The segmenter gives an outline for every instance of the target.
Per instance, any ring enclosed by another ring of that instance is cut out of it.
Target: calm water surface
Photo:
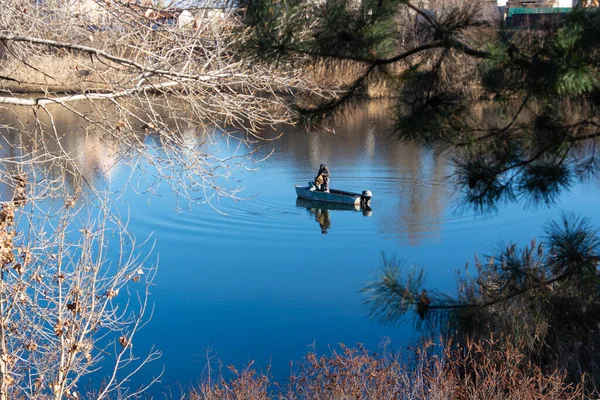
[[[334,132],[309,132],[288,127],[269,133],[274,136],[283,132],[282,139],[263,145],[257,159],[274,149],[273,155],[259,165],[256,172],[237,172],[234,183],[245,186],[243,202],[224,198],[213,203],[220,213],[207,206],[196,205],[180,213],[166,184],[151,198],[128,192],[118,199],[124,213],[129,213],[129,226],[139,239],[151,236],[155,239],[154,253],[161,259],[151,297],[155,305],[153,317],[134,342],[139,355],[153,346],[163,351],[162,359],[146,368],[137,378],[141,381],[163,371],[162,383],[153,388],[154,395],[198,381],[204,374],[207,348],[223,362],[239,368],[253,360],[262,368],[272,365],[271,371],[278,380],[287,375],[290,360],[300,360],[313,345],[320,354],[342,343],[353,345],[360,343],[376,351],[383,338],[390,337],[393,349],[402,349],[417,337],[410,323],[397,327],[382,326],[370,320],[359,290],[381,266],[382,253],[425,267],[430,286],[454,292],[454,272],[472,262],[474,253],[486,254],[503,240],[524,243],[543,234],[543,224],[563,211],[574,211],[590,218],[600,228],[597,209],[600,192],[596,183],[578,184],[552,208],[523,209],[523,204],[504,205],[494,215],[478,215],[460,208],[459,194],[448,178],[452,172],[449,162],[429,149],[397,142],[388,132],[392,123],[383,104],[373,102],[361,107],[339,122]],[[372,190],[371,216],[354,210],[322,209],[298,200],[293,187],[311,180],[322,162],[330,166],[332,187],[355,191]],[[112,172],[112,185],[117,188],[126,175],[118,169]]]
[[[408,263],[425,266],[430,285],[454,292],[454,272],[473,260],[474,253],[487,253],[502,241],[528,242],[531,238],[542,235],[544,223],[564,210],[573,211],[592,218],[595,225],[600,226],[600,218],[596,210],[600,194],[597,184],[580,184],[562,197],[556,207],[523,210],[523,204],[504,206],[494,215],[476,215],[460,208],[459,195],[448,179],[452,171],[448,161],[431,150],[397,142],[388,132],[392,123],[381,104],[372,103],[362,107],[337,125],[335,132],[306,132],[300,129],[282,128],[284,136],[261,150],[266,155],[274,146],[275,152],[253,172],[238,173],[235,177],[245,188],[243,196],[255,196],[245,201],[221,200],[214,204],[225,216],[205,206],[180,213],[173,211],[173,200],[168,194],[148,200],[132,196],[125,197],[131,214],[130,225],[139,237],[154,234],[160,265],[152,295],[156,305],[153,318],[138,340],[138,349],[153,344],[164,352],[161,361],[147,370],[164,368],[163,382],[168,385],[198,381],[206,364],[205,349],[210,348],[225,365],[233,364],[239,367],[254,359],[261,368],[271,364],[275,377],[281,379],[289,370],[288,361],[300,359],[314,344],[320,353],[340,343],[351,345],[361,343],[376,351],[384,337],[389,337],[394,348],[401,349],[417,337],[410,323],[399,327],[384,327],[370,320],[359,290],[381,265],[381,254],[396,255]],[[356,211],[319,209],[296,199],[293,185],[311,180],[322,161],[330,167],[332,187],[356,191],[368,189],[374,193],[371,216]]]

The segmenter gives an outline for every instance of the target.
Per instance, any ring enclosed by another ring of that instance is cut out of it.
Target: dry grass
[[[33,57],[27,60],[26,67],[21,61],[10,58],[0,61],[0,75],[9,77],[13,80],[0,80],[0,90],[17,93],[40,92],[40,88],[54,92],[80,92],[86,90],[92,90],[101,91],[108,88],[106,77],[103,76],[101,65],[91,65],[89,56],[66,53],[59,56],[52,54]],[[352,61],[344,61],[318,60],[306,66],[301,72],[303,79],[316,83],[323,87],[348,87],[363,74],[366,69],[365,65]],[[383,72],[372,73],[361,88],[359,93],[370,98],[396,97],[398,92],[393,80]]]
[[[17,93],[38,92],[42,89],[54,92],[80,92],[84,90],[95,90],[108,88],[99,75],[96,66],[90,66],[90,57],[81,55],[72,55],[59,57],[49,54],[42,56],[33,56],[27,60],[27,66],[18,60],[10,58],[0,62],[0,75],[9,77],[13,80],[0,80],[0,90]]]
[[[402,95],[403,81],[403,74],[411,67],[418,66],[418,71],[430,71],[438,61],[441,53],[440,51],[431,51],[420,55],[411,57],[408,60],[380,67],[371,72],[357,90],[357,94],[370,99],[383,98],[395,98]],[[446,54],[439,68],[437,86],[443,90],[465,98],[482,98],[485,94],[481,84],[480,72],[477,60],[472,57],[456,52],[451,51]],[[349,88],[362,76],[369,66],[366,64],[348,60],[319,60],[311,63],[302,70],[304,78],[321,86],[335,88]]]
[[[0,63],[0,75],[9,77],[14,80],[0,80],[0,90],[15,93],[40,92],[40,88],[53,92],[75,93],[87,90],[100,91],[110,88],[98,65],[91,66],[88,56],[68,54],[70,56],[58,57],[51,55],[34,57],[28,60],[28,66],[24,68],[22,63],[16,60],[6,60]],[[366,65],[348,60],[345,61],[320,60],[312,63],[303,69],[301,74],[305,80],[330,88],[348,88],[364,73]],[[475,87],[472,83],[479,81],[473,77],[479,73],[474,61],[465,56],[458,55],[445,62],[441,77],[450,91],[466,96],[477,97],[481,96],[481,88]],[[371,73],[358,90],[359,95],[368,98],[394,98],[400,96],[401,82],[399,77],[407,68],[407,64],[393,64]]]
[[[17,93],[40,92],[55,92],[74,93],[88,90],[101,91],[110,89],[111,85],[123,79],[122,73],[115,75],[115,71],[97,62],[93,63],[88,55],[63,52],[33,55],[24,62],[8,54],[0,58],[0,75],[11,79],[0,79],[0,91]],[[318,59],[304,65],[301,71],[296,71],[290,66],[290,73],[299,74],[303,80],[324,88],[337,89],[345,89],[350,87],[367,71],[367,64],[349,60]],[[401,95],[401,75],[412,65],[421,64],[422,68],[430,68],[437,58],[433,53],[410,58],[407,62],[402,62],[380,67],[370,73],[359,87],[356,94],[368,98],[394,98]],[[440,78],[449,91],[465,96],[479,97],[481,90],[473,86],[479,73],[475,60],[463,55],[455,55],[446,59],[440,74]],[[288,88],[279,88],[283,93]]]
[[[304,68],[302,72],[305,78],[320,85],[325,86],[346,88],[351,86],[364,74],[368,67],[367,64],[349,60],[333,60],[323,59],[313,61]],[[368,98],[390,98],[399,96],[399,87],[396,81],[396,77],[406,69],[406,65],[398,63],[388,66],[386,66],[372,72],[358,90],[359,94]]]
[[[250,366],[241,372],[231,369],[236,376],[230,380],[221,379],[216,383],[202,385],[190,394],[192,400],[232,399],[287,399],[291,400],[314,399],[432,399],[515,400],[519,399],[572,400],[583,398],[582,385],[572,385],[565,382],[565,374],[557,370],[544,371],[528,362],[520,349],[509,340],[493,338],[477,342],[472,341],[458,348],[448,344],[441,346],[428,342],[416,351],[410,362],[405,362],[394,356],[373,354],[361,347],[352,349],[342,345],[340,350],[320,357],[310,352],[297,366],[284,387],[270,380],[268,374],[258,372]]]

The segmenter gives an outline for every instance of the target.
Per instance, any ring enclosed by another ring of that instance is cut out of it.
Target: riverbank
[[[127,72],[121,71],[113,65],[101,64],[88,55],[64,51],[59,54],[38,54],[30,57],[25,65],[19,60],[4,59],[0,64],[0,75],[8,78],[0,80],[0,92],[15,94],[35,93],[76,94],[90,92],[111,92],[116,87],[121,85],[128,76]],[[334,91],[348,89],[363,75],[368,68],[367,64],[350,60],[338,60],[322,59],[306,64],[300,72],[281,70],[282,77],[287,74],[299,75],[308,85]],[[434,59],[414,57],[406,61],[378,67],[361,82],[356,91],[358,97],[370,99],[396,98],[400,95],[403,82],[403,74],[415,68],[426,68]],[[461,95],[476,98],[481,97],[481,90],[472,83],[478,81],[472,77],[479,72],[472,59],[458,56],[450,59],[444,64],[442,78],[450,90]],[[289,93],[290,87],[278,86],[279,93]]]
[[[66,94],[75,94],[89,91],[102,92],[107,92],[123,77],[106,66],[99,66],[86,55],[69,54],[68,56],[57,57],[53,55],[32,57],[25,66],[17,62],[5,61],[0,69],[0,75],[9,77],[10,79],[0,80],[0,91],[11,93],[43,93],[48,92]],[[303,80],[317,84],[322,87],[346,87],[350,85],[364,72],[365,68],[363,64],[351,61],[317,61],[302,70],[301,74]],[[360,92],[365,98],[389,98],[397,96],[397,87],[393,76],[398,74],[398,67],[382,69],[368,78],[361,87]],[[290,88],[280,87],[280,92],[284,93]]]

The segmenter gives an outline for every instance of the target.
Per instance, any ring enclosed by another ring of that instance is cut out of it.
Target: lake
[[[289,362],[300,359],[312,348],[323,354],[343,343],[351,347],[359,343],[376,352],[385,337],[390,339],[392,349],[401,350],[419,338],[411,323],[387,327],[370,320],[361,289],[382,265],[382,253],[425,268],[429,286],[455,293],[454,274],[468,262],[472,265],[474,254],[487,255],[502,242],[528,243],[531,238],[543,236],[543,226],[549,219],[559,217],[562,211],[571,211],[591,218],[594,225],[600,227],[600,214],[596,212],[600,195],[598,183],[578,183],[552,207],[524,207],[523,203],[501,205],[496,213],[480,214],[461,206],[459,189],[452,184],[452,167],[447,157],[436,154],[433,149],[398,142],[392,134],[387,102],[373,102],[361,105],[335,123],[335,129],[308,132],[301,128],[283,127],[264,133],[268,137],[282,136],[277,140],[256,144],[255,160],[271,155],[256,165],[256,171],[237,170],[228,185],[244,187],[240,201],[229,198],[213,199],[212,206],[194,204],[176,211],[176,202],[168,185],[161,184],[153,196],[120,190],[135,172],[106,154],[87,156],[82,165],[91,171],[110,165],[110,184],[122,215],[128,215],[129,227],[138,240],[150,237],[154,244],[152,259],[159,258],[159,267],[150,296],[155,308],[151,320],[138,335],[134,347],[139,355],[153,346],[163,351],[161,359],[145,368],[136,378],[136,382],[149,381],[151,376],[162,372],[162,382],[151,389],[151,394],[176,393],[184,386],[198,382],[206,374],[207,353],[221,360],[223,367],[232,364],[239,369],[251,361],[261,369],[270,365],[275,379],[282,380],[289,371]],[[361,192],[368,188],[373,194],[370,213],[352,210],[320,208],[296,198],[294,186],[313,179],[321,162],[329,165],[332,188]],[[226,143],[215,143],[215,149],[225,149]]]

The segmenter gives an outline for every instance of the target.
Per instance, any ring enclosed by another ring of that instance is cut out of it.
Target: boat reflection
[[[372,210],[369,206],[363,207],[359,205],[355,205],[336,203],[332,203],[309,200],[298,198],[296,200],[296,207],[306,208],[310,214],[315,216],[315,221],[319,223],[322,234],[327,234],[331,224],[330,215],[330,211],[353,211],[362,212],[363,215],[368,217],[372,215]]]

